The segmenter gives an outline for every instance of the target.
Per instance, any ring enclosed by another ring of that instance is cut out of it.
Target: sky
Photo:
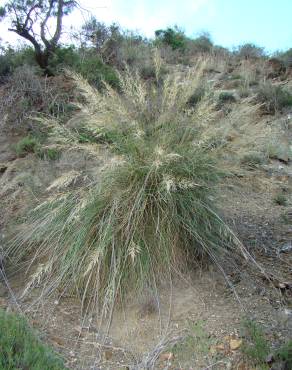
[[[76,11],[65,19],[65,25],[68,30],[71,24],[75,27],[81,26],[89,16],[89,12],[93,13],[99,20],[108,24],[115,22],[127,29],[136,30],[148,37],[154,37],[154,30],[176,25],[180,26],[188,36],[194,37],[203,32],[209,32],[215,44],[230,48],[247,42],[251,42],[265,48],[267,52],[271,52],[292,48],[292,0],[79,0],[84,11]],[[18,39],[7,31],[7,25],[0,23],[0,37],[4,40],[14,42]],[[0,0],[0,5],[5,3],[5,0]]]

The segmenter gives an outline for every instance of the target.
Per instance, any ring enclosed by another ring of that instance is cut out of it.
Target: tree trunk
[[[43,51],[37,50],[35,50],[35,59],[40,68],[43,70],[45,75],[49,76],[53,76],[54,74],[50,68],[49,67],[49,59],[52,54],[52,51],[48,51],[47,49]]]

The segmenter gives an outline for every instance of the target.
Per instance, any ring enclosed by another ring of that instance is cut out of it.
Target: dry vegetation
[[[67,69],[59,77],[43,78],[33,68],[18,67],[1,88],[1,121],[4,140],[0,141],[0,172],[2,217],[1,272],[9,293],[2,304],[25,311],[49,333],[48,340],[59,335],[59,347],[69,368],[134,369],[209,369],[235,369],[272,368],[272,363],[291,366],[290,343],[275,352],[256,325],[247,322],[248,334],[241,334],[239,321],[244,316],[242,310],[264,320],[268,338],[277,348],[289,338],[291,319],[291,172],[292,84],[286,69],[271,79],[271,64],[251,46],[240,49],[236,56],[210,46],[205,38],[184,44],[184,52],[161,45],[164,35],[160,34],[158,48],[151,49],[147,44],[134,43],[130,37],[124,39],[120,48],[110,39],[102,47],[101,57],[114,66],[115,84],[107,74],[90,79],[84,65]],[[271,329],[280,332],[280,337],[270,337]],[[270,365],[266,358],[272,351],[274,357]],[[81,313],[77,339],[74,334]],[[69,324],[66,315],[71,315],[74,322]],[[285,325],[278,317],[284,312]]]

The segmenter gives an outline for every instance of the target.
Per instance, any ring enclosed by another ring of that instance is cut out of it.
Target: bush
[[[54,74],[60,73],[61,72],[63,68],[72,68],[74,69],[80,62],[81,58],[80,54],[77,49],[73,46],[72,45],[70,46],[60,46],[55,50],[54,54],[50,57],[49,62],[49,67],[50,71]]]
[[[241,164],[245,165],[253,169],[263,164],[265,160],[264,156],[260,153],[256,152],[251,152],[246,154],[240,159]]]
[[[291,48],[285,52],[281,53],[280,52],[278,56],[279,58],[279,59],[283,61],[286,67],[290,68],[291,66],[292,68],[292,48]]]
[[[24,318],[11,313],[7,313],[0,308],[0,349],[0,369],[5,370],[23,369],[38,370],[48,369],[53,370],[66,370],[62,359],[47,346],[42,343],[31,329]]]
[[[247,43],[238,47],[236,54],[241,58],[247,59],[256,58],[260,58],[265,56],[264,48],[263,48],[251,43]]]
[[[280,111],[285,107],[292,107],[292,94],[280,86],[275,86],[270,83],[266,82],[261,84],[256,90],[257,94],[257,102],[262,103],[265,111],[265,113],[271,114],[275,114],[276,112]]]
[[[188,41],[188,48],[190,52],[195,53],[209,53],[212,51],[213,47],[213,43],[212,43],[210,35],[206,33],[207,34],[203,34],[195,39],[191,40]]]
[[[266,338],[262,329],[258,324],[250,320],[244,321],[244,328],[246,340],[243,347],[243,351],[253,362],[256,365],[260,364],[263,365],[266,363],[266,359],[270,352],[270,346]]]
[[[203,98],[205,96],[206,90],[205,86],[202,83],[202,85],[197,87],[194,92],[190,97],[188,101],[188,105],[191,107],[195,107]]]
[[[282,206],[286,206],[287,204],[287,197],[283,194],[277,194],[274,198],[274,202],[278,205]]]
[[[40,145],[39,141],[35,138],[30,136],[26,136],[17,143],[15,147],[15,150],[18,157],[22,157],[29,153],[36,153],[38,150]]]
[[[41,147],[43,148],[38,148],[38,150],[36,152],[39,158],[44,159],[42,160],[54,161],[59,159],[61,155],[60,149],[59,151],[58,149],[51,147]]]
[[[26,66],[17,68],[12,75],[8,78],[5,86],[2,91],[2,103],[0,107],[0,116],[6,126],[19,127],[32,127],[32,117],[39,113],[42,113],[65,120],[70,116],[75,108],[71,103],[75,98],[75,94],[72,83],[65,78],[60,77],[47,79],[41,76],[41,71],[37,68]]]
[[[54,194],[47,200],[32,210],[25,228],[26,232],[19,234],[7,254],[16,261],[29,257],[33,250],[40,258],[40,263],[29,284],[28,289],[41,280],[47,286],[83,295],[83,302],[96,306],[103,302],[105,310],[111,307],[116,300],[128,292],[140,292],[146,287],[155,289],[157,283],[171,277],[173,271],[182,271],[206,257],[219,264],[222,256],[236,258],[242,246],[215,211],[213,193],[220,176],[215,160],[201,142],[196,122],[200,122],[203,111],[205,117],[212,113],[210,106],[202,105],[195,111],[186,109],[187,103],[199,82],[198,74],[203,69],[196,67],[181,81],[167,77],[162,84],[154,84],[150,87],[137,75],[127,70],[120,76],[122,96],[108,86],[105,94],[96,91],[80,78],[76,79],[88,102],[83,117],[83,125],[96,136],[110,138],[106,144],[112,159],[103,169],[98,183]],[[80,146],[80,135],[76,134],[76,145]],[[56,134],[61,135],[60,128],[56,122]]]
[[[74,69],[78,72],[92,84],[99,88],[103,87],[102,81],[104,81],[110,85],[115,88],[119,88],[119,80],[117,75],[114,69],[110,66],[103,63],[98,55],[90,54],[84,58],[84,60]]]
[[[181,30],[176,26],[173,28],[170,27],[164,30],[160,29],[155,31],[156,42],[159,46],[160,43],[170,46],[173,50],[181,49],[179,50],[185,50],[187,41],[187,39],[183,31]]]
[[[236,100],[233,94],[231,93],[225,92],[221,92],[218,97],[218,102],[221,104],[227,103],[231,103],[236,102]]]
[[[15,70],[19,67],[25,65],[36,66],[34,52],[33,48],[29,47],[23,47],[18,49],[14,49],[11,47],[3,48],[2,52],[0,55],[0,80],[2,80],[6,77],[12,75]]]

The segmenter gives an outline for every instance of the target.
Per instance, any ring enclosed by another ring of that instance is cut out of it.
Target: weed
[[[226,103],[232,103],[236,101],[236,100],[233,94],[228,92],[221,92],[218,97],[218,99],[219,103],[223,104]]]
[[[22,369],[41,370],[45,369],[56,370],[65,370],[62,359],[47,346],[42,343],[28,325],[25,319],[22,317],[12,313],[7,313],[1,309],[0,312],[0,345],[1,349],[0,354],[0,368],[4,370]]]
[[[34,137],[30,136],[27,136],[23,138],[15,145],[15,150],[18,157],[22,157],[29,153],[36,153],[39,148],[40,144],[38,140]]]
[[[264,156],[260,153],[256,152],[249,152],[251,153],[246,153],[246,154],[242,156],[240,160],[241,164],[249,167],[252,169],[258,167],[263,164],[265,160]]]
[[[58,149],[51,147],[42,147],[44,148],[39,148],[37,152],[38,157],[44,160],[54,161],[59,159],[61,155],[60,149],[59,151]]]
[[[259,85],[257,89],[257,101],[264,104],[265,113],[274,114],[277,112],[282,110],[284,107],[288,107],[292,106],[292,95],[288,91],[284,89],[280,86],[275,86],[270,83],[266,82]]]
[[[245,334],[246,340],[243,344],[242,350],[244,354],[248,357],[253,361],[255,365],[259,364],[264,366],[267,357],[270,353],[271,349],[262,329],[257,323],[251,320],[247,320],[243,322],[243,327]]]
[[[189,322],[188,334],[185,338],[181,343],[175,345],[171,350],[175,355],[176,358],[183,358],[187,360],[195,361],[198,355],[205,358],[209,356],[211,347],[214,343],[214,339],[210,337],[204,326],[204,322],[200,320],[196,322]]]
[[[292,341],[290,340],[286,343],[282,344],[278,349],[272,351],[272,346],[266,338],[261,326],[255,322],[251,320],[247,320],[243,322],[243,328],[245,335],[246,340],[243,344],[242,348],[242,352],[249,358],[253,365],[262,370],[267,370],[271,368],[267,364],[267,358],[270,357],[275,364],[278,369],[277,364],[279,364],[281,368],[290,369],[292,366]]]
[[[233,94],[228,92],[221,92],[218,96],[217,100],[216,109],[218,110],[223,109],[229,113],[230,113],[231,110],[230,103],[232,103],[236,102],[236,100]]]
[[[249,96],[250,92],[248,88],[244,87],[240,87],[238,91],[239,96],[242,98],[247,98]]]
[[[274,203],[281,206],[286,206],[287,204],[287,197],[283,194],[280,193],[276,195],[273,200],[274,200]]]
[[[204,85],[201,85],[196,88],[194,92],[190,97],[187,103],[189,107],[194,107],[202,100],[206,93],[206,90]]]
[[[269,159],[276,159],[280,160],[284,162],[288,162],[291,157],[292,159],[292,150],[288,147],[290,146],[286,146],[279,142],[277,143],[272,143],[268,145],[267,150],[267,155]]]
[[[289,340],[288,342],[283,345],[277,350],[275,354],[275,358],[285,363],[285,369],[291,369],[292,367],[292,340]]]

